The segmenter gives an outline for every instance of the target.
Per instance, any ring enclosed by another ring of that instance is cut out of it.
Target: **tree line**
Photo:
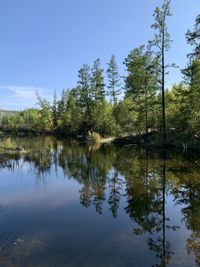
[[[4,116],[1,120],[1,129],[5,131],[45,133],[52,133],[63,136],[72,135],[86,135],[90,132],[96,132],[103,136],[109,136],[111,135],[120,136],[124,135],[143,136],[145,142],[151,142],[151,135],[155,132],[159,142],[163,145],[179,140],[179,142],[186,142],[190,139],[194,145],[199,142],[200,134],[200,21],[200,15],[197,16],[195,22],[193,30],[188,30],[186,34],[186,41],[191,47],[191,51],[187,56],[187,66],[181,71],[183,76],[183,81],[167,89],[165,85],[166,77],[170,67],[176,67],[176,64],[167,64],[166,61],[167,52],[170,48],[171,41],[167,26],[168,19],[171,15],[170,6],[170,0],[164,0],[162,6],[156,8],[153,14],[154,20],[152,27],[154,31],[154,37],[148,43],[133,49],[124,60],[124,65],[126,69],[126,76],[122,78],[118,71],[115,55],[111,57],[106,70],[101,67],[101,60],[98,58],[91,67],[85,63],[78,72],[78,77],[77,86],[71,89],[63,89],[59,97],[54,93],[53,99],[52,103],[38,95],[38,109],[27,109],[11,116]],[[107,76],[107,85],[105,82],[105,71]]]

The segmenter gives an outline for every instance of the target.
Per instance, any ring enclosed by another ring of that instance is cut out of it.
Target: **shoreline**
[[[151,150],[155,149],[159,151],[164,151],[175,150],[180,152],[189,153],[193,153],[195,154],[200,153],[200,140],[190,139],[188,143],[184,140],[184,135],[178,135],[177,135],[176,139],[171,133],[168,137],[170,141],[164,146],[162,144],[160,139],[161,135],[159,134],[151,134],[147,137],[148,141],[146,143],[146,135],[130,135],[118,137],[114,136],[110,137],[101,137],[98,142],[87,140],[87,136],[69,135],[56,135],[53,133],[17,133],[0,132],[0,140],[6,138],[26,138],[53,137],[57,139],[66,140],[72,140],[88,144],[98,144],[102,145],[105,144],[109,144],[122,147],[129,146],[135,146]],[[21,151],[22,149],[17,147],[11,148],[6,148],[1,145],[0,148],[1,151],[4,150]],[[178,136],[181,136],[178,140]]]

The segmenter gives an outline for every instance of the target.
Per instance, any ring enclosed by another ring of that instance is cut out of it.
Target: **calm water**
[[[0,154],[0,266],[5,267],[101,267],[127,267],[178,266],[185,267],[200,266],[200,160],[186,155],[166,154],[159,154],[136,149],[132,147],[119,148],[110,146],[83,146],[74,142],[60,141],[51,138],[15,139],[14,144],[22,146],[26,149],[23,153],[9,152]]]

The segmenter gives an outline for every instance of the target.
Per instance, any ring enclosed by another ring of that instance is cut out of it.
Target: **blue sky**
[[[108,62],[112,54],[116,54],[120,75],[124,74],[123,60],[131,50],[153,38],[153,30],[149,27],[153,22],[153,11],[156,6],[161,4],[162,0],[16,0],[0,0],[0,108],[18,110],[29,107],[36,107],[35,90],[43,97],[50,99],[55,89],[59,95],[61,88],[70,88],[76,85],[78,71],[83,63],[92,64],[96,58],[101,57],[102,67],[106,68]],[[167,57],[169,62],[174,62],[183,68],[186,63],[186,54],[190,49],[185,40],[185,31],[193,28],[195,18],[200,12],[200,5],[199,0],[172,0],[172,11],[173,15],[169,20],[169,29],[173,42]],[[172,70],[167,78],[167,86],[181,80],[180,70]]]

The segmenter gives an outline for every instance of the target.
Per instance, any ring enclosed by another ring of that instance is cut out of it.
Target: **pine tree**
[[[195,21],[194,30],[192,31],[188,30],[186,34],[186,39],[189,44],[193,47],[194,47],[192,52],[187,55],[189,59],[189,60],[188,64],[186,68],[182,70],[184,77],[185,82],[189,87],[187,102],[188,110],[188,118],[191,131],[192,130],[196,133],[200,134],[200,129],[199,125],[200,121],[200,100],[199,102],[200,96],[200,15],[198,15]]]
[[[112,56],[108,64],[107,74],[108,76],[108,83],[109,81],[108,88],[108,94],[111,98],[114,104],[118,103],[117,102],[117,96],[121,94],[120,81],[120,76],[118,72],[118,69],[116,61],[115,55],[112,55]]]
[[[53,101],[52,111],[53,121],[53,125],[55,131],[58,126],[58,107],[57,96],[56,91],[54,92]]]
[[[140,125],[143,124],[143,117],[145,117],[145,126],[146,138],[148,133],[148,116],[153,105],[155,101],[155,96],[157,88],[157,84],[155,74],[154,75],[155,69],[155,62],[151,55],[150,51],[145,51],[145,47],[144,45],[131,51],[127,58],[126,58],[124,63],[126,66],[128,74],[125,78],[125,97],[131,98],[133,103],[133,108],[138,115],[137,121],[138,126],[136,127],[140,128]]]
[[[165,93],[165,81],[166,69],[171,66],[165,64],[166,63],[165,56],[170,47],[170,36],[167,27],[167,17],[171,16],[170,7],[170,0],[164,0],[162,7],[156,7],[154,14],[155,22],[152,26],[152,27],[155,31],[155,35],[153,40],[149,42],[150,48],[152,49],[156,56],[159,64],[159,78],[158,82],[159,82],[161,87],[162,101],[162,125],[163,141],[163,145],[167,144],[166,143],[166,117],[165,112],[166,114]],[[173,66],[175,65],[170,65]]]
[[[188,30],[186,34],[186,39],[189,44],[194,47],[193,52],[187,55],[191,58],[200,59],[200,16],[199,14],[196,18],[195,22],[194,29],[193,31]]]
[[[78,87],[80,92],[79,101],[80,106],[82,110],[84,120],[83,121],[84,126],[82,127],[84,128],[83,131],[91,131],[92,129],[92,111],[93,101],[92,97],[91,78],[90,67],[86,64],[84,64],[82,68],[79,70],[78,75],[79,80],[78,81]]]
[[[105,98],[105,86],[103,74],[104,70],[100,67],[100,59],[98,58],[99,59],[95,60],[92,70],[91,84],[92,94],[93,98],[95,102],[102,102]]]
[[[65,113],[67,109],[67,104],[69,96],[69,94],[70,90],[68,89],[62,89],[61,94],[60,100],[58,102],[58,117],[61,118]]]
[[[91,89],[91,80],[90,69],[89,65],[86,64],[85,63],[79,71],[78,74],[79,81],[78,79],[78,85],[80,88],[80,104],[81,102],[83,109],[84,107],[86,108],[88,113],[90,113],[90,106],[92,98]]]

